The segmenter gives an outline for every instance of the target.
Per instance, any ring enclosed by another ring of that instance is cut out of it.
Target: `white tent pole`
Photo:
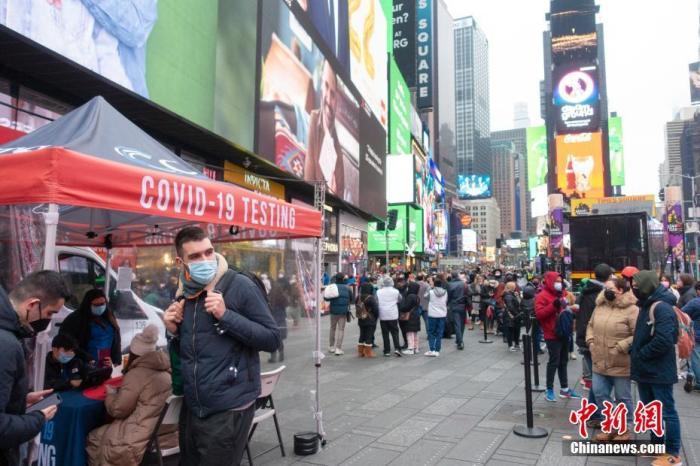
[[[111,280],[112,247],[106,248],[105,279],[105,287],[104,291],[107,302],[109,302],[110,296],[109,288]]]
[[[45,231],[45,238],[44,259],[43,268],[47,270],[57,270],[58,266],[56,258],[56,247],[57,227],[59,219],[58,205],[52,202],[48,207],[48,212],[44,213]]]
[[[315,295],[315,301],[316,305],[315,314],[315,344],[314,359],[316,376],[315,385],[315,396],[314,417],[316,421],[316,429],[321,445],[325,444],[325,432],[323,428],[322,413],[320,398],[320,380],[321,362],[324,356],[321,350],[321,292],[322,280],[321,269],[323,258],[323,247],[324,229],[325,223],[324,219],[325,189],[326,189],[325,182],[321,181],[315,183],[314,195],[315,193],[314,207],[320,210],[321,216],[321,232],[319,236],[315,241],[315,265],[314,269]]]

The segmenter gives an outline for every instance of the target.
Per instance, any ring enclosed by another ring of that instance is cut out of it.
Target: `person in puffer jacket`
[[[426,294],[429,300],[428,315],[428,327],[429,351],[425,353],[426,356],[433,357],[438,357],[441,349],[441,344],[447,313],[447,292],[445,283],[439,278],[431,279],[428,280],[432,287]]]
[[[391,357],[391,347],[389,337],[390,334],[394,345],[394,354],[398,357],[402,356],[399,340],[398,312],[398,306],[402,301],[402,297],[398,290],[394,287],[394,283],[391,277],[385,276],[382,280],[382,287],[376,293],[378,303],[379,311],[380,329],[381,327],[384,348],[383,353],[385,357]]]
[[[695,335],[695,346],[690,360],[692,375],[690,372],[686,379],[685,389],[688,393],[693,390],[700,390],[700,297],[696,297],[687,304],[681,309],[692,319]],[[695,287],[696,292],[700,292],[700,282],[696,282]]]

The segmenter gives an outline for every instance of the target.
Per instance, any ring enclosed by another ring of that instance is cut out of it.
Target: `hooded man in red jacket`
[[[567,373],[568,353],[568,339],[558,336],[556,332],[557,317],[570,304],[562,297],[563,285],[561,276],[555,272],[548,272],[544,274],[542,291],[537,294],[535,301],[535,311],[538,322],[543,332],[549,356],[546,377],[546,392],[545,397],[546,401],[555,402],[556,398],[553,388],[555,373],[558,373],[561,390],[559,396],[563,398],[581,398],[578,394],[568,387]]]

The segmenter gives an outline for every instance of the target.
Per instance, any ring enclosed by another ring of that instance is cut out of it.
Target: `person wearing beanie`
[[[86,447],[90,465],[138,466],[142,461],[148,441],[168,398],[171,394],[171,368],[169,358],[166,352],[157,351],[157,344],[159,335],[157,326],[150,324],[140,333],[135,336],[131,343],[128,363],[120,389],[115,389],[108,385],[105,406],[107,413],[114,421],[91,431],[88,438]],[[178,443],[175,431],[160,436],[159,441],[161,448],[167,448]]]
[[[662,404],[662,417],[665,428],[664,436],[660,438],[651,433],[651,441],[655,443],[665,443],[666,454],[652,462],[652,466],[673,465],[681,464],[680,454],[681,444],[681,428],[678,414],[676,410],[673,389],[678,380],[677,373],[675,344],[678,338],[678,324],[674,309],[676,298],[660,283],[655,271],[643,270],[633,276],[632,291],[638,301],[639,311],[631,347],[631,379],[637,382],[640,402],[646,404],[658,399]]]

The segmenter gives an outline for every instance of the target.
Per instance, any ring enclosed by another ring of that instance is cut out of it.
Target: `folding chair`
[[[272,396],[274,389],[282,373],[286,366],[281,366],[273,371],[261,373],[261,393],[256,402],[256,410],[246,446],[246,451],[249,465],[253,465],[251,453],[250,452],[249,445],[258,424],[263,421],[270,418],[274,420],[278,441],[278,445],[256,455],[256,458],[278,447],[280,448],[282,457],[286,456],[282,439],[280,429]]]
[[[145,450],[144,459],[148,456],[156,456],[158,465],[163,466],[163,458],[179,454],[180,452],[179,446],[166,449],[161,449],[159,442],[158,433],[162,426],[178,425],[181,410],[184,397],[180,396],[171,395],[167,400],[149,440]]]

